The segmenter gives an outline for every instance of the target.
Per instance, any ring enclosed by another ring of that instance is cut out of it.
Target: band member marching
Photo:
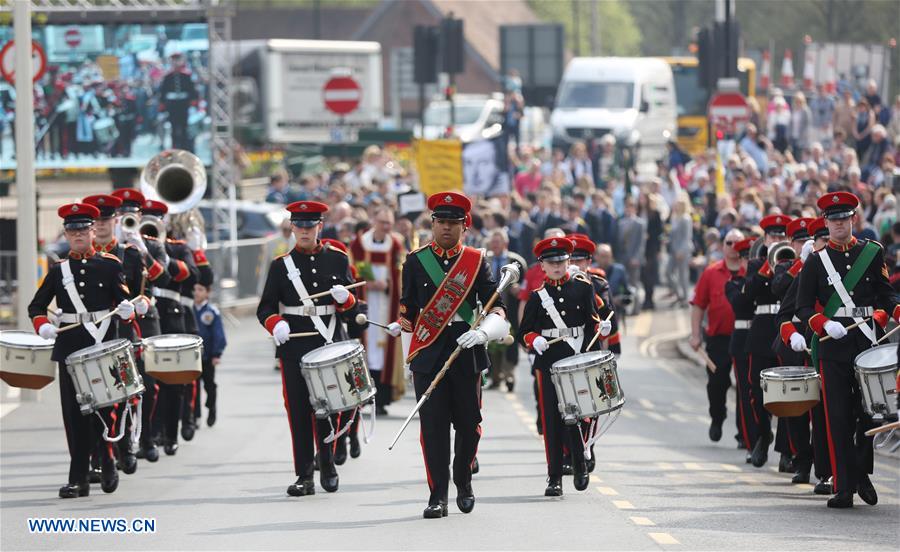
[[[810,365],[811,361],[807,353],[808,343],[812,332],[796,318],[798,277],[800,271],[812,252],[820,250],[827,244],[828,236],[823,218],[813,219],[800,218],[787,227],[792,240],[792,246],[798,255],[797,260],[788,269],[784,263],[777,266],[773,280],[773,291],[782,297],[778,315],[779,335],[773,349],[785,365]],[[795,474],[791,483],[808,483],[810,469],[813,463],[818,481],[814,488],[815,494],[831,494],[831,484],[827,481],[831,476],[831,468],[828,453],[823,405],[821,401],[812,408],[809,414],[787,419],[789,434],[796,450],[794,460]],[[813,428],[813,435],[809,430],[810,420]]]
[[[478,301],[487,306],[498,289],[482,251],[462,244],[463,234],[470,223],[471,201],[466,197],[456,192],[442,192],[430,196],[427,203],[432,212],[433,242],[409,254],[402,269],[402,290],[399,321],[389,325],[393,334],[400,334],[413,378],[417,399],[421,399],[443,367],[460,346],[461,350],[419,411],[420,435],[430,495],[422,517],[437,518],[448,516],[447,501],[450,478],[450,427],[452,422],[455,431],[452,479],[457,489],[457,507],[464,513],[471,513],[476,502],[471,484],[472,470],[481,433],[480,422],[481,373],[487,366],[488,361],[485,344],[502,339],[510,332],[504,309],[498,300],[474,330]]]
[[[859,387],[854,374],[853,362],[856,356],[876,342],[877,336],[888,321],[888,312],[894,320],[900,319],[900,298],[890,285],[882,247],[878,242],[856,239],[852,234],[854,213],[860,202],[855,195],[845,192],[824,194],[817,202],[829,232],[829,240],[826,247],[810,256],[800,272],[797,301],[798,316],[815,334],[811,340],[812,358],[820,373],[829,449],[833,473],[834,496],[828,500],[828,508],[852,508],[854,491],[869,505],[877,504],[877,494],[868,476],[873,470],[873,441],[863,433],[873,425],[871,418],[862,410]],[[822,313],[816,310],[816,302],[824,306]],[[845,326],[858,323],[858,327],[848,330]],[[828,341],[819,341],[826,335],[832,338]],[[870,315],[877,325],[865,319]]]
[[[70,456],[68,483],[59,489],[60,498],[88,497],[90,490],[88,475],[91,454],[100,440],[102,429],[100,421],[94,416],[82,415],[76,396],[75,386],[65,361],[68,355],[93,343],[99,343],[115,338],[116,330],[111,318],[99,321],[112,308],[121,320],[130,320],[134,315],[134,306],[127,301],[130,292],[125,282],[122,264],[115,256],[98,252],[92,246],[94,235],[92,225],[100,213],[91,205],[77,203],[62,206],[57,212],[64,221],[65,234],[70,250],[68,258],[51,267],[28,308],[36,332],[45,339],[51,340],[55,338],[52,359],[59,363],[60,397]],[[102,491],[109,493],[114,492],[118,485],[118,476],[112,457],[105,456],[102,463]],[[54,299],[61,312],[60,322],[69,325],[81,322],[79,326],[60,333],[47,317],[47,308]],[[101,416],[110,417],[111,408],[100,410]]]
[[[573,250],[573,242],[565,238],[548,238],[538,243],[533,250],[545,274],[544,285],[532,292],[525,307],[518,334],[519,341],[537,354],[534,365],[539,391],[539,399],[548,472],[548,484],[544,496],[562,496],[563,447],[567,446],[572,453],[575,489],[581,491],[586,490],[589,480],[582,443],[576,425],[566,426],[556,407],[558,401],[556,389],[550,378],[550,369],[554,362],[585,351],[593,339],[600,321],[594,289],[587,277],[581,274],[570,277],[567,271],[567,262]],[[548,340],[558,337],[566,338],[551,345]],[[595,344],[594,349],[599,349],[599,344]]]
[[[300,361],[303,355],[325,344],[346,339],[343,326],[337,319],[338,314],[351,315],[355,313],[356,298],[344,287],[352,283],[348,254],[330,246],[323,246],[319,238],[327,205],[312,201],[299,201],[288,205],[296,246],[290,252],[275,259],[271,264],[257,311],[257,319],[272,335],[276,344],[276,354],[281,364],[283,393],[291,434],[296,482],[288,486],[287,493],[292,496],[304,496],[316,493],[313,479],[315,444],[319,451],[320,483],[327,492],[338,491],[339,480],[334,461],[334,445],[323,443],[331,428],[328,419],[315,419],[307,386],[300,369]],[[290,333],[316,332],[320,335],[291,338]],[[314,299],[304,299],[309,295],[330,290],[330,295]]]
[[[729,340],[728,351],[731,356],[736,389],[736,407],[739,441],[739,448],[746,450],[746,462],[751,463],[751,451],[757,439],[759,422],[752,407],[749,355],[746,351],[746,343],[754,310],[754,303],[746,294],[742,293],[745,283],[750,248],[756,238],[752,237],[741,239],[742,233],[733,229],[725,238],[726,247],[732,248],[739,255],[739,266],[729,269],[731,276],[725,283],[725,294],[734,314],[734,326]]]

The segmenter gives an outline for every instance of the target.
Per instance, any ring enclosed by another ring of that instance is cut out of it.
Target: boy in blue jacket
[[[202,369],[202,382],[207,395],[206,404],[208,410],[207,425],[211,427],[216,423],[216,396],[215,369],[218,364],[227,344],[220,312],[217,308],[209,303],[210,288],[200,283],[194,285],[194,313],[197,321],[198,333],[203,340]],[[196,395],[194,404],[199,405],[200,386],[199,382],[195,382]],[[199,411],[197,415],[199,419]]]

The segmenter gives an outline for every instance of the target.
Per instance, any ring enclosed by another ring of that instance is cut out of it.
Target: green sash
[[[416,255],[435,286],[439,289],[445,279],[446,275],[432,252],[429,246],[417,252]],[[475,318],[475,314],[471,306],[464,300],[457,309],[457,314],[466,322],[471,326],[474,322]]]
[[[845,288],[849,294],[862,278],[878,251],[879,247],[870,241],[866,243],[862,251],[846,275],[842,279]],[[842,300],[836,291],[834,291],[825,306],[822,314],[827,318],[831,318],[834,314],[843,304]],[[818,367],[818,354],[819,336],[814,333],[810,347],[813,367]],[[827,254],[827,250],[823,249],[819,254]]]

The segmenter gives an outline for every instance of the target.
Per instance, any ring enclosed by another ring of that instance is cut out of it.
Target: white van
[[[570,144],[577,141],[589,141],[611,132],[620,140],[626,138],[639,146],[638,161],[647,162],[661,158],[665,153],[665,144],[669,138],[677,136],[677,112],[673,77],[669,64],[657,58],[580,57],[572,59],[567,65],[559,87],[550,121],[553,129],[553,146],[567,149]]]

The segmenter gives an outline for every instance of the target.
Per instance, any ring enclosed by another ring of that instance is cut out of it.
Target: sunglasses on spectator
[[[732,246],[737,242],[731,241],[726,241],[723,243],[727,246]]]

